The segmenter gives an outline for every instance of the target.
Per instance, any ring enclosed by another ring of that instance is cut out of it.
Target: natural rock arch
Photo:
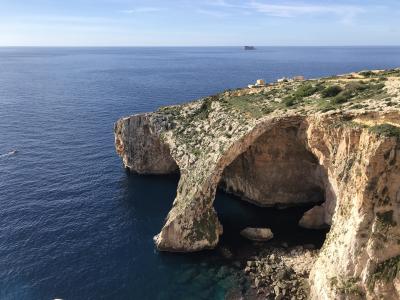
[[[261,123],[241,139],[235,142],[221,157],[214,165],[208,163],[202,166],[195,166],[191,169],[181,169],[181,178],[178,185],[177,194],[173,207],[168,216],[166,224],[160,234],[155,239],[158,249],[169,251],[195,251],[215,247],[223,231],[213,206],[216,191],[221,181],[224,189],[240,196],[244,199],[262,206],[285,205],[295,205],[312,202],[321,202],[325,197],[329,200],[324,206],[324,222],[330,225],[334,204],[336,199],[324,168],[319,163],[315,155],[308,149],[306,134],[307,127],[304,118],[294,117],[279,119],[271,119]],[[266,155],[267,160],[263,164],[274,168],[262,176],[257,176],[261,170],[256,169],[251,178],[245,178],[248,174],[245,169],[251,166],[239,166],[248,159],[256,159]],[[265,145],[265,143],[276,138],[277,145]],[[264,187],[259,189],[256,182],[261,180]],[[247,185],[239,185],[241,181],[246,181]],[[257,154],[260,149],[267,150]],[[287,147],[292,143],[292,149]]]
[[[159,235],[154,238],[158,250],[191,252],[216,247],[222,230],[213,206],[216,189],[225,169],[263,135],[279,127],[298,128],[298,136],[307,150],[315,156],[320,167],[321,177],[325,192],[324,221],[333,224],[310,276],[312,299],[333,299],[343,292],[343,287],[351,283],[353,288],[352,292],[370,295],[380,295],[386,299],[396,299],[400,292],[397,281],[383,283],[380,273],[374,273],[385,268],[393,259],[397,259],[400,252],[399,208],[400,198],[400,144],[397,138],[383,138],[362,127],[345,126],[344,117],[315,115],[311,117],[287,116],[278,118],[270,117],[253,124],[250,130],[230,141],[219,155],[204,155],[201,159],[191,160],[189,156],[181,155],[180,144],[173,139],[161,138],[162,128],[148,115],[140,115],[120,120],[115,126],[117,150],[123,158],[125,165],[142,173],[147,173],[141,166],[146,163],[157,153],[157,164],[149,163],[150,172],[166,173],[176,171],[178,165],[181,175],[174,204]],[[153,141],[148,142],[144,141],[139,143],[148,133]],[[398,122],[398,114],[390,120]]]
[[[282,125],[278,124],[265,132],[253,142],[245,152],[241,154],[229,165],[223,170],[220,186],[224,190],[258,206],[279,206],[283,207],[311,203],[323,202],[325,197],[324,192],[327,181],[325,170],[320,166],[316,157],[306,148],[304,129],[300,124],[285,124],[283,121]]]
[[[233,144],[214,165],[197,165],[181,174],[177,197],[162,230],[155,240],[158,249],[170,251],[197,251],[202,249],[213,248],[217,245],[222,229],[213,206],[216,190],[224,171],[234,160],[248,149],[260,136],[278,126],[298,126],[303,134],[303,140],[306,147],[317,159],[321,169],[326,201],[323,210],[325,222],[333,225],[310,276],[312,296],[319,299],[331,299],[341,291],[341,286],[332,286],[336,278],[346,282],[356,282],[356,292],[367,294],[371,292],[370,277],[371,270],[375,269],[379,262],[391,258],[395,253],[399,253],[400,249],[396,239],[390,240],[387,248],[383,248],[384,241],[378,237],[381,224],[379,214],[390,213],[394,223],[399,222],[398,207],[393,207],[399,194],[398,187],[394,182],[399,179],[400,153],[395,139],[381,140],[366,130],[337,125],[334,118],[328,119],[288,117],[281,119],[271,119],[257,125],[253,130]],[[396,295],[394,284],[379,285],[372,287],[381,295]],[[388,227],[386,235],[399,236],[398,227]],[[388,206],[375,204],[376,199],[386,199]]]

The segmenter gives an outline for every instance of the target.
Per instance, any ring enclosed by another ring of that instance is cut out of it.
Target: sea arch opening
[[[302,120],[294,122],[283,121],[270,127],[256,138],[245,151],[241,153],[226,166],[222,172],[214,205],[220,221],[224,228],[224,232],[221,238],[221,244],[227,243],[234,248],[245,241],[240,235],[240,231],[247,227],[262,228],[270,228],[274,234],[274,238],[268,243],[275,244],[296,246],[301,244],[314,245],[317,249],[322,246],[329,228],[330,221],[325,212],[326,198],[332,199],[329,179],[324,168],[319,162],[317,158],[307,146],[306,125]]]

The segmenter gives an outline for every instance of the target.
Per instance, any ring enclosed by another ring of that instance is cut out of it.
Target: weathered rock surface
[[[244,271],[249,276],[252,283],[252,287],[261,295],[260,299],[295,299],[297,300],[309,298],[309,288],[307,280],[312,266],[314,264],[318,254],[318,250],[307,250],[301,247],[286,249],[266,247],[258,256],[248,261]]]
[[[250,146],[247,151],[238,156],[230,165],[226,167],[222,175],[221,186],[225,191],[239,196],[243,199],[261,206],[291,205],[312,202],[319,202],[324,200],[323,183],[320,176],[321,167],[313,154],[304,147],[298,119],[287,119],[281,126],[274,126],[259,137]]]
[[[117,153],[122,157],[124,165],[132,171],[141,174],[169,174],[178,171],[178,167],[174,159],[171,157],[169,148],[167,144],[163,143],[158,135],[150,114],[145,114],[121,119],[115,125],[114,131],[115,133],[115,144]]]
[[[299,223],[300,226],[309,229],[320,229],[326,227],[325,218],[325,208],[322,206],[317,206],[319,205],[315,206],[304,214]]]
[[[240,233],[242,236],[250,240],[255,241],[267,241],[273,238],[274,235],[273,234],[270,228],[252,228],[248,227],[248,228],[243,229]]]
[[[218,186],[258,205],[296,205],[301,203],[325,201],[321,207],[304,216],[303,223],[324,224],[332,225],[323,247],[310,273],[310,297],[314,299],[356,299],[360,297],[371,299],[399,299],[400,223],[400,70],[390,70],[299,82],[281,83],[262,88],[230,91],[181,106],[164,107],[154,113],[133,116],[119,120],[115,126],[116,148],[126,167],[141,174],[164,174],[179,171],[180,175],[176,198],[161,231],[155,238],[157,249],[167,251],[197,251],[217,246],[222,228],[212,204]]]

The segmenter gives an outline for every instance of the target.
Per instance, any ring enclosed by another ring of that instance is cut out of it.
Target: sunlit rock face
[[[400,294],[398,268],[400,261],[400,71],[374,72],[367,77],[349,76],[299,82],[281,83],[261,88],[230,91],[183,105],[163,108],[153,113],[133,116],[119,120],[115,126],[116,149],[128,169],[141,174],[166,174],[180,170],[180,178],[174,203],[159,234],[154,238],[158,250],[192,252],[216,247],[223,229],[212,206],[218,186],[260,206],[278,205],[282,206],[325,201],[303,217],[303,226],[331,225],[331,229],[310,274],[311,299],[398,299]],[[347,92],[336,96],[326,95],[333,85]]]
[[[292,124],[288,121],[288,124],[282,124],[273,128],[262,135],[242,154],[224,170],[221,181],[221,187],[226,191],[236,195],[259,206],[287,206],[313,202],[322,202],[324,198],[324,186],[321,178],[322,170],[315,156],[306,148],[303,129],[297,124]]]
[[[325,219],[325,211],[324,206],[316,205],[311,209],[306,212],[300,220],[299,222],[299,226],[309,229],[320,229],[324,228],[326,224]]]
[[[178,171],[178,167],[170,154],[170,151],[168,145],[162,142],[153,127],[149,115],[145,114],[122,119],[117,122],[114,129],[115,133],[115,144],[117,153],[122,157],[125,166],[135,173],[142,174],[170,174]]]

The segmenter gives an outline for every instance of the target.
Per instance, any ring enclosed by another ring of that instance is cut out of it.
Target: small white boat
[[[0,157],[5,157],[14,155],[19,152],[17,151],[19,150],[13,150],[9,152],[4,154],[0,155]]]

